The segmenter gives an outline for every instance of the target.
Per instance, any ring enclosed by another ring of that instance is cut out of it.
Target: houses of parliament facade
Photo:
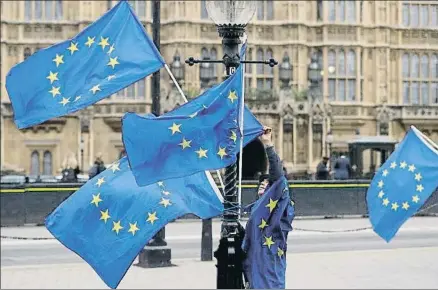
[[[323,156],[348,151],[348,142],[354,138],[380,135],[384,138],[400,141],[411,125],[415,125],[434,141],[438,140],[438,1],[259,1],[255,15],[247,27],[248,48],[247,59],[255,60],[276,59],[280,64],[273,68],[259,64],[245,65],[246,104],[263,124],[272,127],[276,147],[289,173],[312,173]],[[128,111],[144,114],[150,112],[152,103],[150,77],[138,82],[84,110],[19,131],[13,121],[13,112],[5,86],[5,78],[10,68],[41,49],[73,37],[115,5],[117,1],[95,1],[30,0],[26,1],[1,1],[1,154],[2,170],[10,169],[32,175],[59,175],[68,152],[74,153],[82,170],[87,171],[100,151],[106,164],[119,158],[122,147],[120,118]],[[211,69],[208,79],[202,74],[200,66],[183,65],[188,57],[222,59],[222,46],[215,25],[209,18],[203,1],[161,1],[161,53],[170,67],[179,59],[184,68],[180,82],[186,95],[193,98],[206,88],[221,81],[224,76],[224,68],[218,65]],[[161,73],[161,109],[163,113],[184,102],[164,70]],[[129,1],[151,36],[152,1]],[[316,57],[321,70],[321,79],[317,88],[309,89],[308,68],[312,57]],[[286,82],[280,79],[279,68],[286,61],[292,68],[292,78]]]

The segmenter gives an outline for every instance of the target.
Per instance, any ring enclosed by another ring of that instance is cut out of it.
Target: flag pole
[[[186,102],[187,104],[188,100],[187,97],[185,95],[180,86],[176,80],[168,65],[166,63],[164,66],[166,70],[171,78],[177,89],[181,95],[185,103]],[[223,195],[225,195],[225,187],[219,170],[216,170],[218,177],[222,190]],[[207,175],[211,175],[212,174],[208,171],[204,171]]]

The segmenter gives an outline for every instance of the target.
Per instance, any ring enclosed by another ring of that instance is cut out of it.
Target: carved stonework
[[[38,125],[23,129],[20,131],[25,132],[32,131],[33,133],[37,133],[40,131],[48,132],[53,131],[60,133],[64,127],[66,123],[66,119],[64,118],[55,118]]]

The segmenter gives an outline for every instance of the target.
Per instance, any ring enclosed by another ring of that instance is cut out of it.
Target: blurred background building
[[[264,65],[246,65],[246,102],[263,124],[273,127],[276,145],[289,173],[304,174],[314,172],[323,155],[335,156],[347,151],[349,141],[360,136],[384,136],[388,139],[401,140],[410,125],[415,125],[433,140],[438,141],[438,1],[257,1],[257,11],[247,28],[249,47],[247,59],[260,60],[274,57],[280,64],[274,68]],[[74,36],[118,2],[116,1],[89,1],[34,0],[30,1],[1,1],[1,152],[2,170],[22,171],[31,175],[59,175],[64,158],[70,152],[74,153],[81,169],[87,171],[100,151],[106,164],[119,158],[122,148],[120,119],[126,111],[133,111],[143,114],[151,111],[150,78],[139,81],[116,94],[83,111],[24,130],[18,130],[13,122],[11,107],[5,87],[5,76],[11,67],[41,49]],[[220,60],[222,56],[221,40],[212,21],[208,18],[204,1],[161,1],[161,52],[189,97],[194,97],[204,89],[222,80],[224,72],[221,66],[186,66],[183,61],[190,56]],[[162,73],[161,107],[163,114],[183,102],[166,73]],[[152,7],[150,1],[129,1],[151,36]],[[379,156],[365,151],[366,170],[372,171],[379,162]]]

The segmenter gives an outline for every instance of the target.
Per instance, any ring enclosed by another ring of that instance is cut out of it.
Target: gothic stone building
[[[293,69],[292,79],[282,87],[279,78],[279,68],[259,65],[248,65],[246,69],[246,102],[262,123],[273,128],[276,146],[289,172],[312,173],[322,156],[337,152],[346,152],[348,140],[354,138],[356,133],[369,136],[386,135],[395,140],[401,140],[410,125],[415,125],[433,140],[438,141],[438,19],[438,1],[337,1],[257,1],[257,10],[247,29],[249,48],[247,59],[260,60],[273,57],[280,62],[287,56]],[[29,174],[56,175],[60,172],[62,161],[68,152],[74,152],[81,168],[88,169],[97,153],[102,151],[105,162],[109,163],[118,158],[122,146],[119,120],[127,110],[145,114],[151,110],[150,77],[142,80],[87,109],[25,130],[18,130],[13,122],[11,107],[5,87],[5,76],[11,67],[40,49],[74,36],[114,5],[116,1],[60,1],[30,0],[26,1],[1,1],[1,152],[2,168],[22,170]],[[189,56],[222,58],[221,41],[214,25],[207,15],[204,1],[162,1],[161,6],[161,53],[170,65],[177,54],[182,62]],[[201,74],[199,66],[187,67],[182,82],[185,93],[193,97],[206,87],[223,79],[223,68],[218,66],[213,69],[207,83]],[[183,102],[172,86],[167,74],[162,72],[161,107],[163,112]],[[321,68],[322,80],[315,95],[308,90],[308,68],[312,54],[316,56]],[[151,36],[152,7],[150,1],[129,1]],[[327,136],[330,131],[334,139],[328,147]]]

